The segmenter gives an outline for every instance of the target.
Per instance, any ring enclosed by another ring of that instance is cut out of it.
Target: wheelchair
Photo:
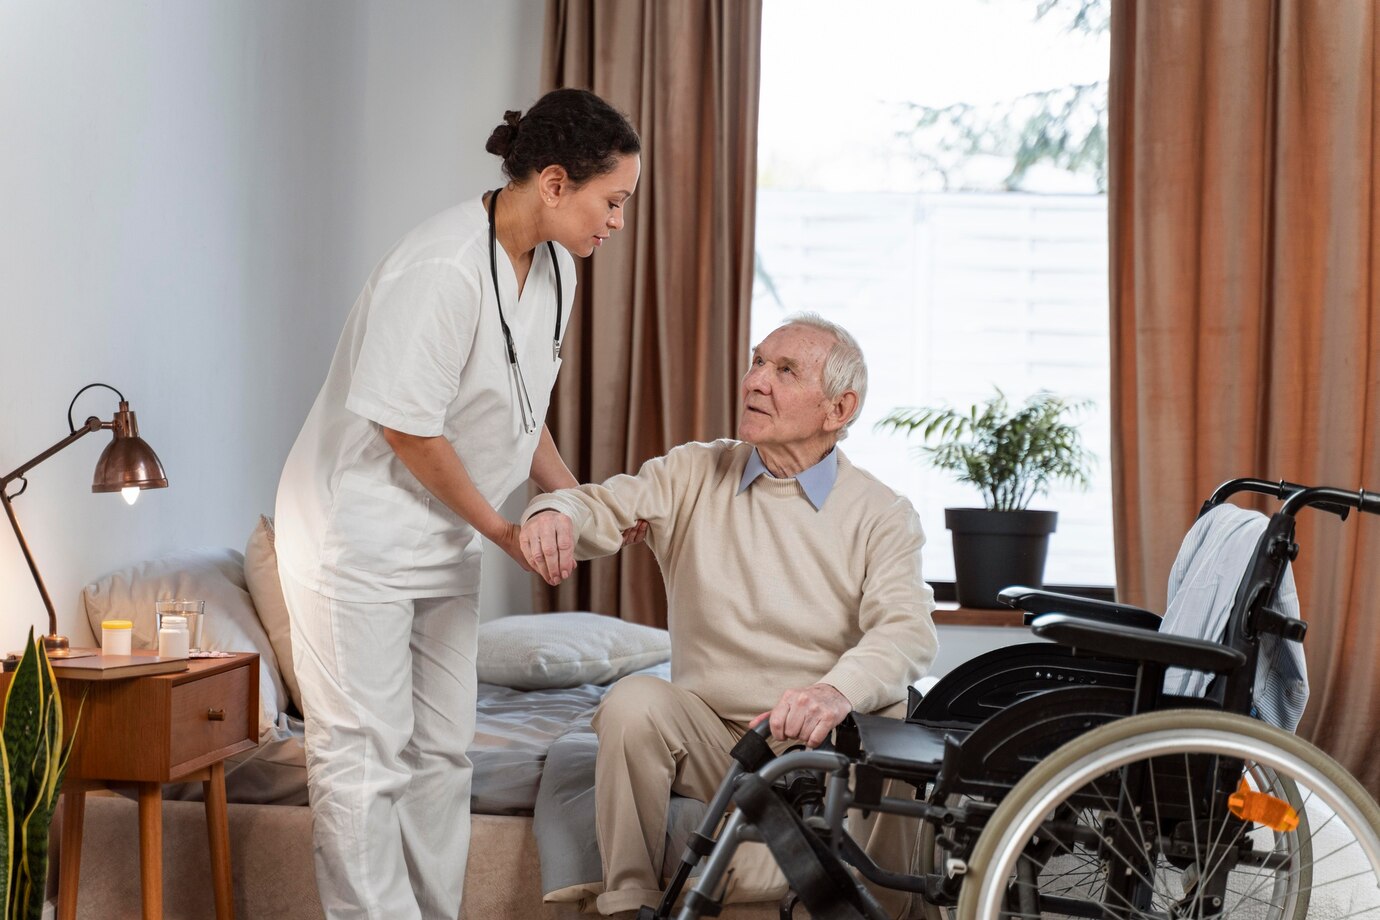
[[[1346,517],[1353,510],[1380,514],[1380,493],[1238,478],[1220,486],[1201,508],[1200,519],[1238,493],[1260,493],[1282,501],[1251,549],[1218,641],[1160,632],[1161,617],[1139,608],[1022,588],[1003,591],[1002,602],[1026,611],[1026,622],[1042,641],[989,652],[946,675],[923,697],[912,688],[904,721],[854,713],[837,728],[829,749],[796,750],[774,757],[765,744],[766,725],[745,735],[658,908],[643,907],[639,920],[681,919],[715,916],[733,852],[746,840],[766,842],[791,887],[780,916],[789,920],[796,907],[825,920],[884,920],[886,915],[863,883],[919,894],[926,918],[1211,918],[1380,917],[1380,808],[1355,779],[1314,745],[1258,718],[1266,656],[1304,639],[1306,624],[1286,611],[1280,588],[1300,547],[1294,542],[1296,514],[1306,507]],[[877,867],[848,832],[845,816],[851,808],[909,816],[920,821],[918,859],[907,874]],[[1205,677],[1201,694],[1167,692],[1166,673],[1176,670]],[[913,798],[884,794],[884,788],[914,790]],[[691,871],[703,861],[702,870],[687,891]]]

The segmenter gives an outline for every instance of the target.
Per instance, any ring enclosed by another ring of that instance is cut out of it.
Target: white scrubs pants
[[[324,597],[284,576],[281,581],[291,618],[294,663],[305,709],[307,765],[318,888],[328,920],[456,920],[459,915],[470,834],[469,808],[472,766],[466,755],[475,728],[478,594],[382,603],[345,602]]]

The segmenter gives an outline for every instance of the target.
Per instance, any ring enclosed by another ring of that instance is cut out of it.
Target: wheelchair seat
[[[1023,699],[989,717],[978,725],[930,724],[855,713],[860,749],[859,762],[888,778],[902,779],[922,790],[931,783],[935,794],[996,794],[1010,787],[1053,750],[1085,731],[1133,712],[1134,690],[1123,686],[1067,686]]]

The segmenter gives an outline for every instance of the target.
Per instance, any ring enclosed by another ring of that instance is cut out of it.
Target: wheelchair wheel
[[[1207,710],[1169,710],[1130,717],[1102,726],[1069,742],[1035,768],[1005,797],[974,848],[958,904],[959,918],[1067,916],[1126,918],[1261,918],[1297,920],[1313,909],[1315,916],[1349,916],[1380,910],[1380,809],[1355,779],[1317,748],[1291,734],[1243,716]]]
[[[1306,920],[1312,881],[1311,835],[1306,831],[1307,812],[1294,782],[1257,763],[1250,772],[1250,784],[1252,788],[1286,800],[1299,815],[1303,831],[1292,834],[1277,834],[1273,845],[1291,860],[1290,865],[1297,867],[1292,884],[1283,886],[1276,893],[1279,910],[1267,914],[1279,920]],[[944,872],[947,853],[938,845],[939,831],[934,822],[923,822],[918,842],[918,874],[938,874]],[[1086,861],[1064,854],[1063,864],[1051,862],[1047,870],[1063,873],[1059,888],[1067,890],[1085,887],[1099,873],[1089,870]],[[920,904],[920,920],[950,920],[958,915],[957,906],[944,906],[921,899]],[[966,795],[951,795],[944,802],[950,807],[957,807],[969,799]]]

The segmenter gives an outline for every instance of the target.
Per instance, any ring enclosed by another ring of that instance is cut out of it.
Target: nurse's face
[[[623,228],[625,207],[636,188],[640,175],[640,157],[635,154],[619,156],[614,170],[594,177],[577,188],[568,182],[564,182],[548,204],[549,234],[575,256],[588,257],[607,240],[612,233]]]

